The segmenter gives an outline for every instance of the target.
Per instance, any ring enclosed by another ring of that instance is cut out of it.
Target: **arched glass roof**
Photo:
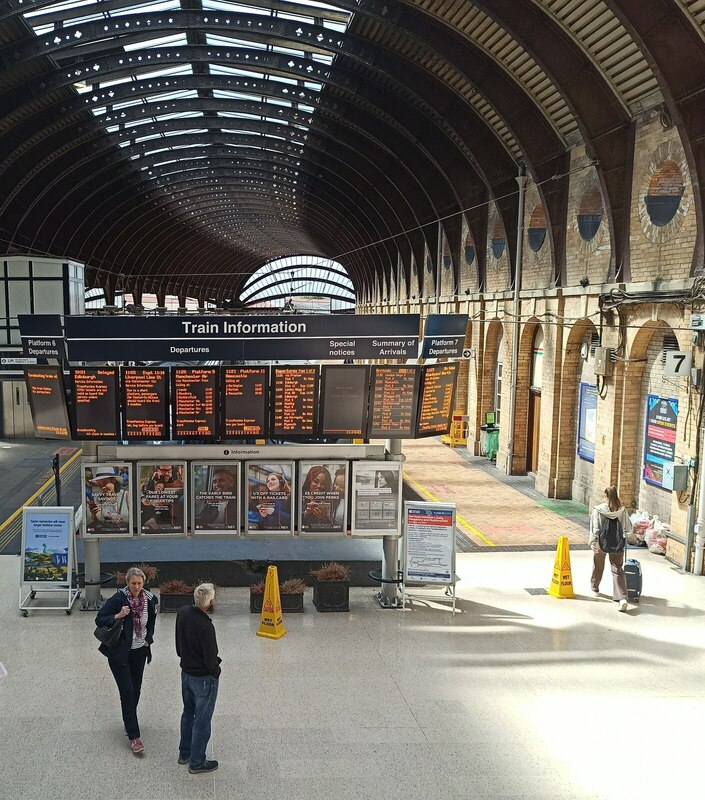
[[[354,307],[355,297],[353,285],[344,268],[337,262],[312,256],[298,255],[274,260],[264,265],[248,279],[239,299],[245,306],[260,307],[281,307],[290,310],[326,310],[319,308],[321,299],[329,299],[329,310],[346,310]]]

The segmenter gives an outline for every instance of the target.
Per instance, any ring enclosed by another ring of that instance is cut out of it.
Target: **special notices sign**
[[[664,398],[654,395],[647,395],[643,475],[644,480],[648,483],[670,491],[664,484],[664,462],[674,462],[675,458],[676,435],[678,411],[678,400],[671,398]]]

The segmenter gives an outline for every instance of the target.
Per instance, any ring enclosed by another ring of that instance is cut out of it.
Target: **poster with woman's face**
[[[401,464],[394,462],[360,462],[353,463],[353,482],[352,535],[400,535],[401,527]]]
[[[184,462],[164,464],[138,462],[138,482],[140,498],[139,519],[139,531],[141,535],[185,535],[185,508],[186,498],[184,488],[184,479],[186,466]]]
[[[123,537],[132,535],[130,486],[131,480],[131,464],[113,464],[101,463],[82,466],[82,476],[84,511],[83,518],[83,537]]]
[[[301,462],[299,477],[300,490],[299,507],[299,534],[344,535],[346,531],[347,515],[347,478],[348,466],[347,462]]]
[[[263,535],[293,535],[293,487],[294,464],[291,460],[279,462],[246,462],[247,508],[247,533]]]
[[[192,463],[192,530],[194,534],[211,533],[239,535],[239,489],[240,481],[239,464],[231,462]]]

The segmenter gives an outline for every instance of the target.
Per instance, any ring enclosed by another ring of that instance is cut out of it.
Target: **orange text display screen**
[[[222,393],[223,401],[223,437],[228,438],[266,438],[267,430],[268,402],[268,368],[224,367]]]
[[[217,437],[218,385],[218,370],[214,368],[175,368],[172,373],[173,381],[173,439],[211,439]]]
[[[274,368],[273,387],[273,400],[272,437],[290,436],[311,436],[315,435],[318,380],[318,367],[287,367],[285,368]]]

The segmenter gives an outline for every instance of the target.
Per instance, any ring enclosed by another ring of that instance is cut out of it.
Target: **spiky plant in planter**
[[[305,610],[303,602],[306,585],[305,581],[300,578],[291,578],[280,583],[280,598],[283,612],[296,613],[301,613]]]
[[[345,565],[335,562],[329,562],[322,565],[319,569],[310,571],[313,578],[313,599],[314,605],[319,612],[349,611],[349,568]]]
[[[163,582],[158,588],[160,592],[160,611],[164,613],[175,612],[180,608],[193,602],[193,591],[195,587],[179,579],[175,579]]]

